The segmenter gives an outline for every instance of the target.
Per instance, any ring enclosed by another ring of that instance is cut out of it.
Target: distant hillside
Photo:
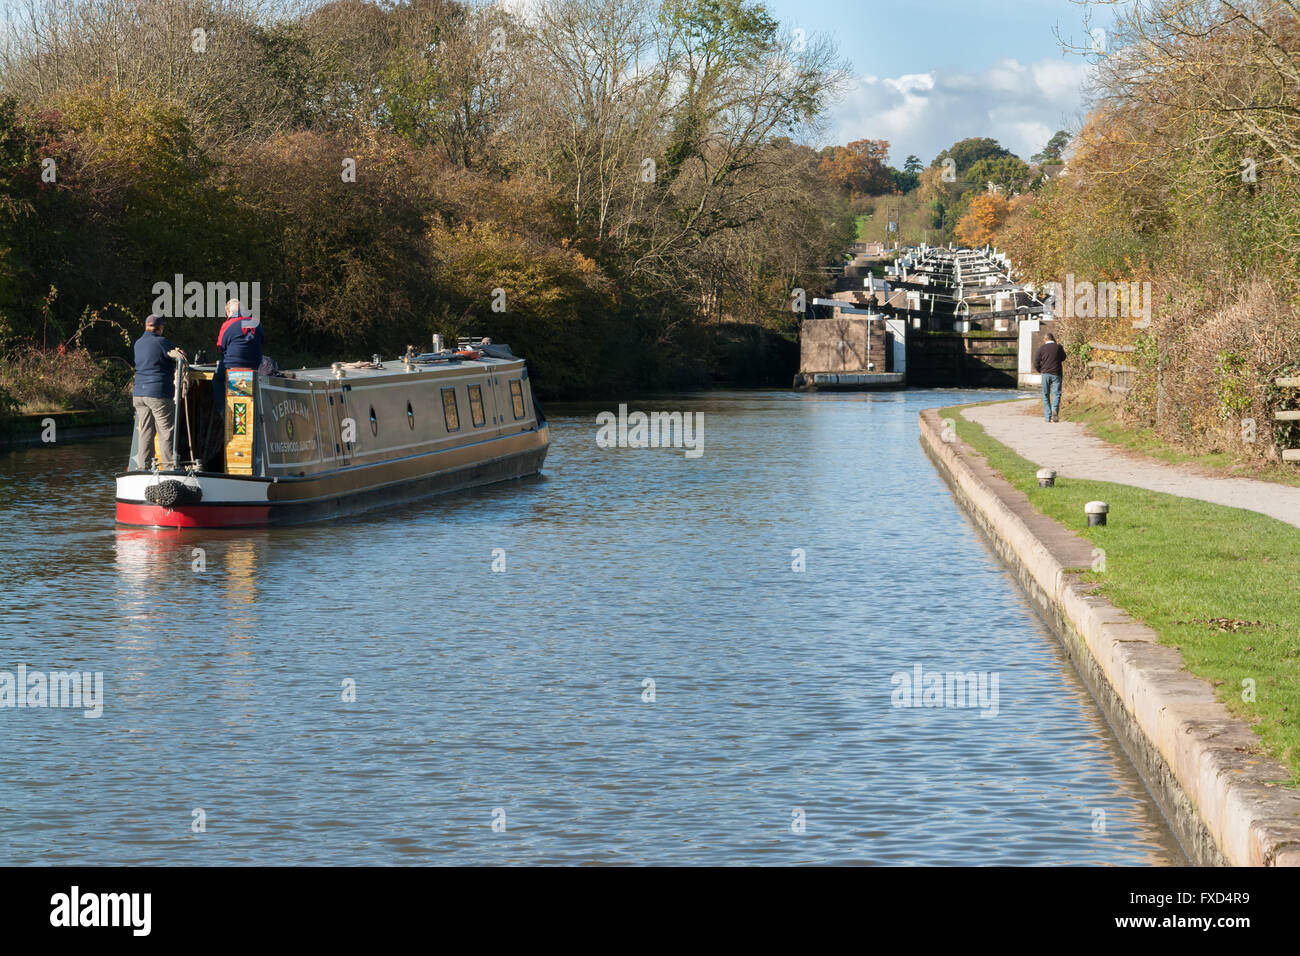
[[[903,195],[864,197],[858,201],[866,213],[857,217],[857,238],[861,241],[880,241],[891,247],[896,239],[904,244],[913,244],[925,241],[938,241],[938,230],[930,228],[931,211],[928,204],[920,200],[917,190]],[[891,209],[896,209],[900,231],[892,234],[888,230]]]

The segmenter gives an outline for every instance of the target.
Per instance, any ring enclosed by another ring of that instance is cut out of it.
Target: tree
[[[1067,131],[1059,129],[1049,140],[1041,152],[1031,157],[1032,162],[1039,164],[1052,164],[1061,162],[1064,149],[1069,145],[1070,137]]]
[[[266,139],[287,122],[289,101],[265,61],[265,31],[260,21],[270,0],[105,0],[12,0],[4,28],[0,28],[0,87],[25,106],[95,86],[110,95],[129,93],[154,101],[180,104],[197,140],[218,149]],[[341,7],[335,17],[353,24],[370,21],[377,7],[354,0],[338,0],[316,12],[328,19],[331,7]],[[352,85],[364,90],[364,80]]]
[[[889,149],[889,141],[865,139],[851,142],[844,147],[831,147],[822,160],[822,169],[828,179],[849,194],[868,195],[881,195],[895,191],[894,179],[887,165]]]
[[[669,170],[662,154],[661,134],[672,106],[663,78],[637,67],[657,45],[657,24],[651,11],[634,0],[562,0],[545,5],[538,14],[523,54],[531,76],[542,80],[525,88],[523,121],[516,146],[543,162],[551,178],[564,190],[575,232],[599,243],[613,236],[626,243],[631,219],[644,216],[658,194],[656,183],[675,177],[686,157],[682,149],[677,170]]]
[[[945,224],[945,207],[939,200],[935,199],[930,201],[928,227],[934,229],[942,229]]]
[[[21,227],[27,227],[32,213],[36,179],[33,146],[29,132],[18,122],[13,99],[0,99],[0,346],[15,330],[14,322],[20,310],[25,263],[17,248]],[[0,417],[5,409],[0,408]]]
[[[1293,0],[1152,0],[1139,4],[1107,5],[1108,50],[1082,49],[1093,62],[1093,108],[1069,147],[1069,174],[1013,201],[1011,215],[996,236],[1026,279],[1046,283],[1073,274],[1124,285],[1149,282],[1155,293],[1149,326],[1135,334],[1131,317],[1065,316],[1059,334],[1136,347],[1143,360],[1124,403],[1123,418],[1151,426],[1161,438],[1200,453],[1212,448],[1243,451],[1248,456],[1272,453],[1270,438],[1243,445],[1235,426],[1247,417],[1267,423],[1272,376],[1300,363],[1300,119],[1300,33]],[[1064,136],[1058,132],[1035,159],[1057,160]],[[1237,403],[1244,394],[1257,396],[1249,411]]]
[[[906,194],[917,188],[920,180],[919,173],[902,171],[891,167],[889,171],[893,184],[893,193]]]
[[[510,81],[518,63],[509,53],[508,30],[513,24],[498,8],[485,6],[468,10],[436,6],[410,9],[402,23],[396,50],[390,53],[380,79],[384,92],[384,116],[397,132],[416,143],[436,143],[452,163],[469,169],[487,161],[494,141],[510,113],[519,85]]]
[[[1031,178],[1029,166],[1016,156],[1007,155],[994,158],[981,159],[972,165],[967,172],[965,179],[970,183],[972,188],[978,190],[991,184],[1008,197],[1023,191],[1028,187]]]
[[[910,174],[919,174],[925,168],[920,159],[914,154],[909,154],[905,160],[903,167],[903,171]]]
[[[1294,106],[1300,96],[1300,38],[1297,34],[1297,5],[1291,0],[1239,0],[1208,4],[1177,0],[1157,0],[1118,8],[1111,45],[1116,52],[1099,58],[1097,82],[1101,92],[1118,100],[1147,108],[1150,120],[1142,131],[1148,146],[1174,130],[1193,133],[1203,149],[1213,143],[1234,143],[1241,149],[1248,146],[1260,158],[1300,174],[1300,119]]]
[[[931,168],[944,166],[947,159],[952,159],[958,180],[966,180],[968,169],[981,159],[992,159],[1013,155],[995,140],[987,137],[972,137],[957,142],[940,153],[931,164]]]
[[[261,282],[263,307],[276,318],[276,358],[312,361],[426,341],[429,331],[499,333],[538,361],[537,380],[572,389],[679,383],[683,367],[707,382],[708,323],[736,319],[790,330],[789,289],[827,290],[827,271],[854,237],[850,189],[892,192],[901,173],[887,167],[887,144],[861,140],[828,161],[798,141],[811,132],[847,70],[828,39],[786,34],[762,2],[749,0],[535,0],[523,11],[443,0],[10,0],[14,20],[0,27],[0,313],[25,336],[53,284],[51,328],[110,307],[144,315],[154,283],[174,277]],[[209,316],[177,320],[173,335],[209,340]],[[485,290],[508,289],[509,313],[490,313]],[[57,160],[57,179],[41,180],[44,158]],[[580,356],[559,344],[584,341]]]
[[[992,243],[996,234],[1003,226],[1009,213],[1009,205],[1006,199],[999,195],[986,193],[975,197],[971,202],[968,212],[960,219],[955,229],[956,238],[963,245],[969,247],[977,247]]]

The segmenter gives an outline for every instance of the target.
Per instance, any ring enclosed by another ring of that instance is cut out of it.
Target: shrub
[[[10,414],[86,408],[107,409],[124,405],[124,388],[131,378],[131,370],[124,362],[98,359],[84,348],[41,350],[30,345],[11,350],[0,365],[0,406],[6,400],[11,403]]]

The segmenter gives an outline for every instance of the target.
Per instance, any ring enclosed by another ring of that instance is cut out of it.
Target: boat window
[[[512,400],[514,418],[521,419],[525,417],[525,413],[521,380],[516,379],[509,382]]]
[[[479,427],[485,424],[485,416],[483,403],[481,386],[476,384],[468,385],[468,393],[471,412],[472,422],[475,427]]]
[[[370,406],[369,413],[369,417],[370,427],[373,434],[377,435],[378,427],[376,414],[373,406]]]
[[[406,405],[406,412],[408,420],[408,427],[413,430],[415,426],[413,407],[409,400]]]
[[[445,423],[448,432],[454,432],[460,429],[456,396],[454,387],[441,389]]]

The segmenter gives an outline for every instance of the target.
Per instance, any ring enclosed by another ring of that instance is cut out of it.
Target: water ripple
[[[583,864],[1138,864],[1182,861],[1168,830],[1062,652],[960,512],[917,444],[917,410],[974,396],[928,392],[817,396],[756,392],[665,398],[638,407],[706,413],[705,456],[688,461],[678,449],[598,449],[593,405],[550,409],[554,442],[546,476],[322,525],[262,532],[146,532],[114,529],[111,476],[127,453],[124,438],[0,455],[0,553],[12,571],[0,624],[1,668],[102,670],[107,698],[102,718],[56,709],[0,709],[8,760],[0,789],[0,863],[263,864],[530,863]],[[894,707],[892,677],[914,669],[998,674],[997,716],[972,708]],[[492,572],[493,549],[505,550],[506,572]],[[344,681],[355,681],[356,702],[344,701]],[[191,570],[199,547],[207,570]]]

